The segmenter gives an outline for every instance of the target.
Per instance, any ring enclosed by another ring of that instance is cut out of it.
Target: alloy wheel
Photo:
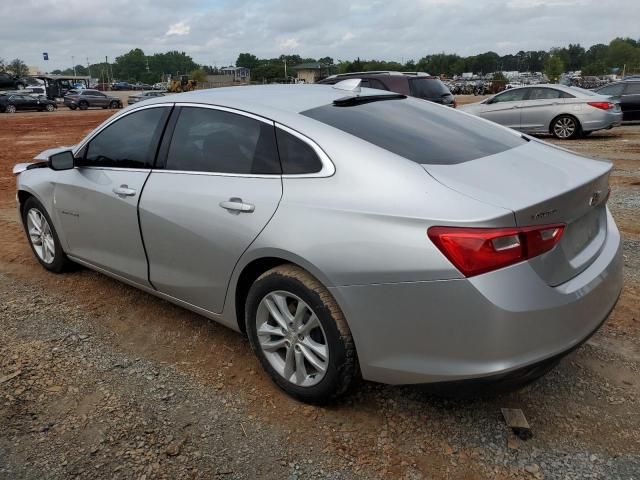
[[[554,127],[554,131],[555,135],[559,138],[568,138],[574,135],[576,128],[576,124],[574,120],[568,117],[562,117],[555,122]]]
[[[13,105],[8,105],[6,108],[6,112],[9,113],[15,113],[16,111],[16,107]]]
[[[256,316],[256,328],[259,345],[266,359],[277,373],[296,386],[308,387],[318,384],[325,376],[329,363],[329,350],[327,338],[319,319],[309,305],[297,296],[285,291],[275,291],[266,295],[259,304]]]
[[[31,208],[27,215],[27,227],[29,238],[35,252],[42,261],[47,264],[51,264],[55,259],[55,243],[51,229],[44,215],[37,208]]]

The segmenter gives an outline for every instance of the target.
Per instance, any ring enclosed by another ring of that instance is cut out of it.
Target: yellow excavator
[[[187,75],[181,75],[179,79],[174,79],[170,80],[168,87],[168,91],[171,92],[176,93],[192,91],[196,88],[197,84],[196,80],[190,80]]]

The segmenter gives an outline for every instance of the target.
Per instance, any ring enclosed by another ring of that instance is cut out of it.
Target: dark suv
[[[95,107],[110,108],[114,109],[118,108],[122,108],[122,101],[116,97],[107,95],[97,90],[92,90],[86,89],[84,90],[70,90],[64,97],[64,105],[73,110],[79,109],[81,110],[85,110],[91,107]]]
[[[623,113],[623,121],[640,120],[640,79],[630,78],[630,79],[608,84],[595,90],[598,94],[611,96],[619,99],[621,108]]]
[[[355,78],[361,79],[361,87],[378,89],[389,91],[419,98],[433,102],[456,108],[456,102],[454,97],[449,90],[439,78],[425,74],[417,73],[393,72],[394,71],[384,72],[374,71],[376,72],[363,72],[333,75],[316,83],[332,85],[344,80]]]

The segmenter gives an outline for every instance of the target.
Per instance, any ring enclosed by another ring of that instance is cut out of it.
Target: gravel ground
[[[11,164],[27,160],[47,146],[71,144],[109,115],[106,111],[0,116],[0,142],[8,147],[0,155],[0,479],[175,479],[259,478],[554,479],[640,479],[640,224],[638,210],[640,175],[640,126],[627,126],[563,145],[591,155],[613,160],[611,209],[624,236],[625,286],[621,299],[605,327],[543,379],[521,390],[505,394],[486,392],[473,398],[435,396],[432,390],[416,387],[393,387],[364,383],[339,404],[321,408],[303,405],[283,395],[262,373],[244,338],[199,316],[83,268],[65,275],[49,275],[35,262],[16,219]],[[501,415],[501,407],[523,409],[534,436],[525,442],[508,430]]]

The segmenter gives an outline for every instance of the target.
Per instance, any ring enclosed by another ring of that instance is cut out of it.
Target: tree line
[[[452,53],[438,53],[425,56],[416,61],[412,59],[405,62],[359,59],[334,61],[332,57],[306,58],[296,54],[262,59],[250,53],[240,53],[235,66],[250,68],[252,81],[267,82],[281,80],[295,75],[294,67],[304,63],[318,63],[331,72],[339,73],[378,70],[423,71],[436,75],[454,76],[467,72],[482,74],[499,71],[521,71],[542,72],[555,79],[561,72],[581,70],[583,75],[603,75],[626,66],[626,72],[640,73],[640,41],[629,38],[616,38],[608,44],[596,44],[587,49],[578,44],[570,44],[566,47],[533,51],[520,51],[514,54],[500,55],[492,51],[465,57]],[[89,75],[102,81],[119,80],[133,82],[138,81],[153,83],[164,80],[167,75],[186,74],[202,82],[208,74],[218,73],[215,67],[197,64],[186,52],[172,51],[147,55],[137,47],[111,61],[75,66],[76,75]],[[0,59],[0,71],[8,70],[19,76],[28,75],[28,67],[21,59],[15,59],[7,63]],[[51,74],[73,75],[74,68],[52,70]]]
[[[395,61],[353,59],[355,60],[338,60],[335,65],[331,56],[318,59],[310,58],[303,58],[298,55],[282,55],[276,58],[261,59],[250,53],[240,53],[235,65],[252,69],[252,80],[266,81],[285,77],[285,60],[288,68],[303,63],[318,63],[322,65],[332,65],[336,73],[343,73],[378,70],[417,71],[424,71],[434,75],[445,75],[449,77],[467,72],[483,74],[499,71],[517,71],[546,72],[550,77],[557,77],[561,72],[581,70],[583,75],[600,75],[609,74],[616,68],[621,71],[626,64],[626,72],[640,72],[640,41],[629,38],[616,38],[608,44],[596,44],[587,49],[578,44],[570,44],[566,47],[533,51],[520,51],[514,54],[500,55],[492,51],[465,57],[452,53],[438,53],[425,56],[416,61],[411,59],[404,63]],[[293,72],[289,70],[286,76],[291,76]]]

